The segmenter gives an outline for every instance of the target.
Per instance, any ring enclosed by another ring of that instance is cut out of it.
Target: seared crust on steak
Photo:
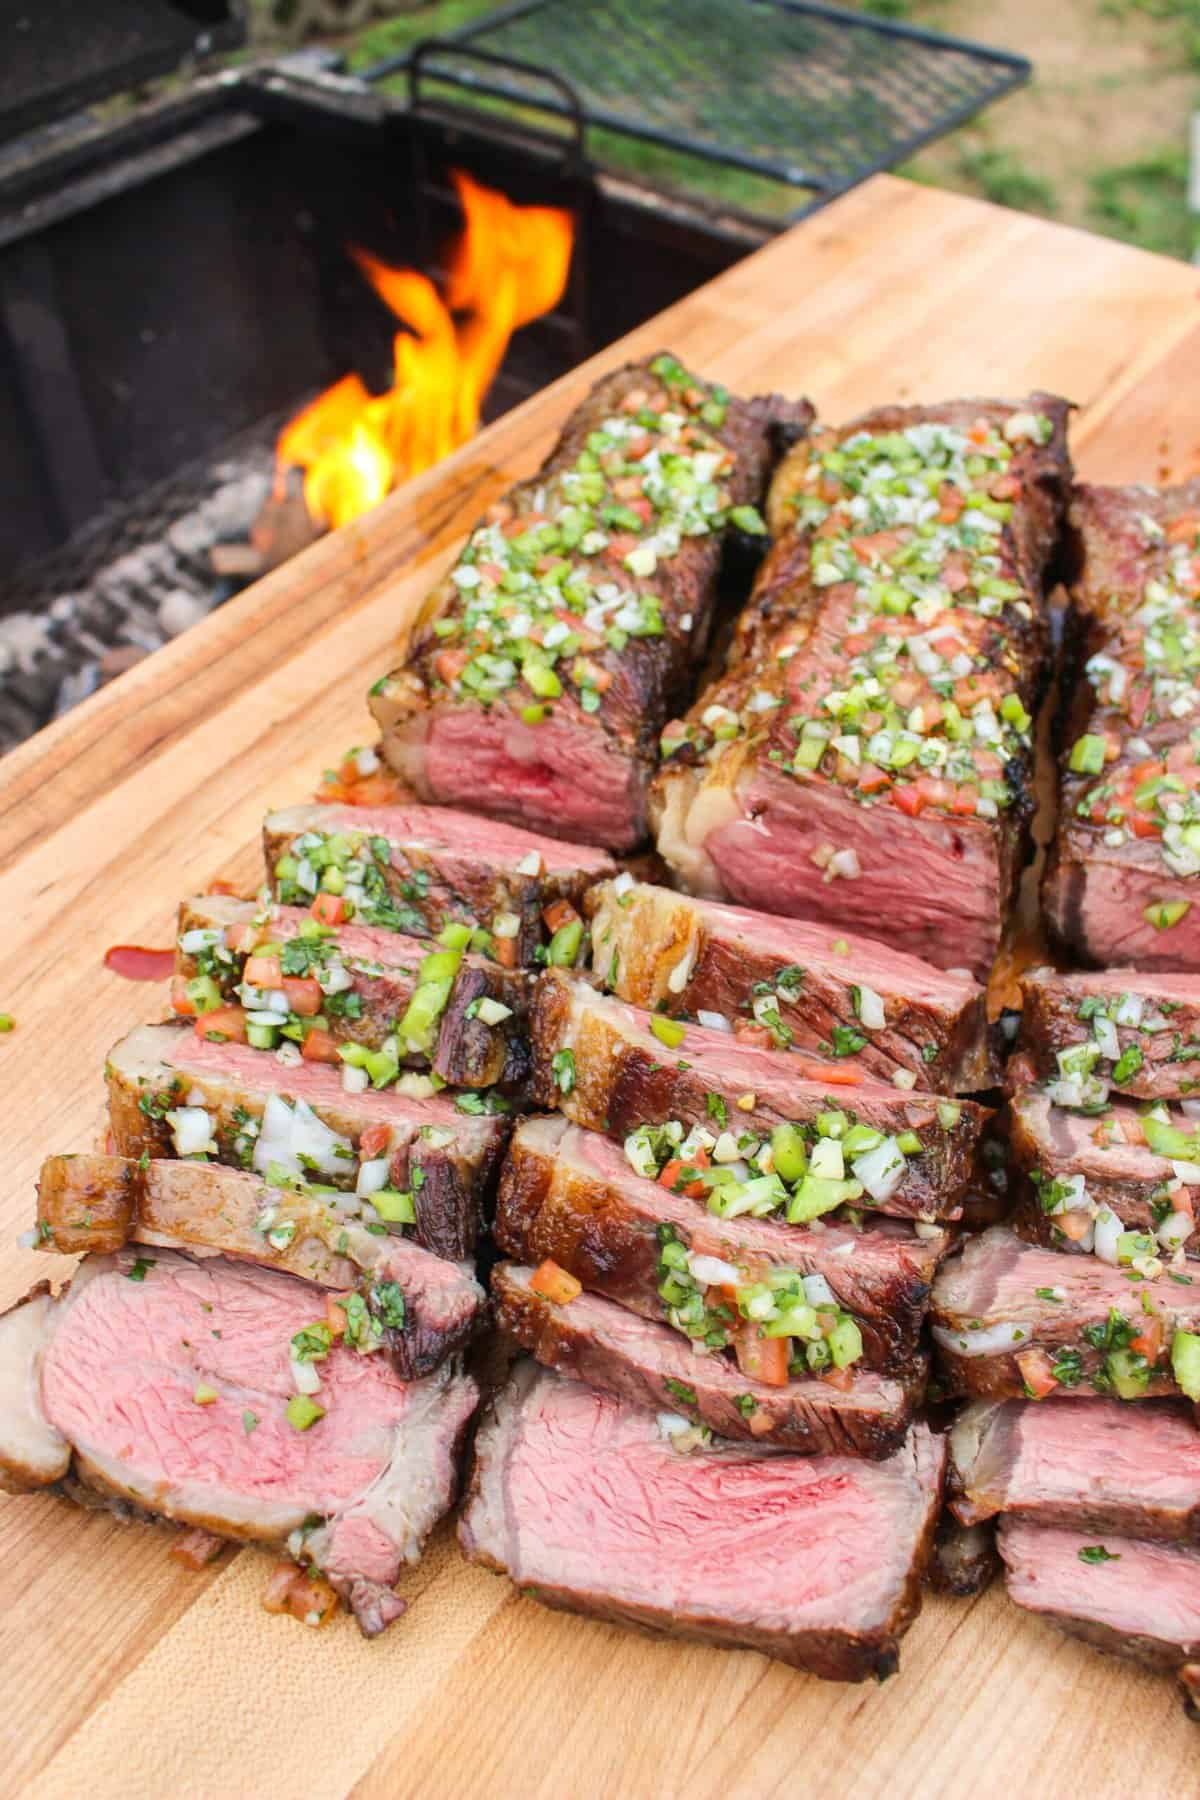
[[[509,1575],[522,1591],[546,1604],[632,1627],[761,1652],[827,1679],[859,1680],[895,1671],[900,1638],[919,1608],[921,1575],[927,1561],[941,1486],[944,1446],[919,1424],[889,1462],[797,1458],[717,1443],[682,1457],[663,1440],[653,1416],[523,1363],[494,1401],[479,1434],[459,1540],[468,1558]]]
[[[986,1590],[1000,1569],[1000,1560],[996,1546],[995,1526],[990,1522],[965,1526],[947,1509],[940,1515],[926,1577],[927,1585],[934,1591],[960,1598],[972,1597]]]
[[[11,1494],[31,1492],[58,1482],[66,1475],[71,1463],[71,1447],[45,1414],[40,1391],[41,1355],[54,1327],[58,1307],[47,1283],[41,1282],[0,1317],[0,1489]]]

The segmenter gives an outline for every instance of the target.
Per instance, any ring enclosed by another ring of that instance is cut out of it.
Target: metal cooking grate
[[[1022,57],[894,22],[802,0],[526,0],[417,51],[421,75],[464,91],[567,117],[574,109],[545,87],[547,77],[576,90],[583,122],[809,191],[803,212],[897,162],[1029,78],[1032,66]],[[412,63],[412,52],[365,72],[372,80]],[[470,59],[472,48],[487,53],[488,61]]]

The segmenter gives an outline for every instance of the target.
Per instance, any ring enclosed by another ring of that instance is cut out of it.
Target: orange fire
[[[393,385],[384,395],[372,396],[357,375],[347,375],[324,392],[285,427],[276,446],[280,484],[289,466],[305,469],[304,498],[311,516],[336,528],[377,504],[391,488],[436,463],[478,430],[482,407],[514,331],[557,305],[565,289],[574,239],[571,214],[556,208],[516,205],[457,170],[452,176],[465,216],[465,227],[450,250],[444,295],[419,271],[392,268],[359,248],[351,252],[364,275],[405,328],[395,335]]]

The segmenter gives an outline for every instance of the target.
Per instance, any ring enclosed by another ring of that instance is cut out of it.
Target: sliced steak
[[[536,984],[533,1002],[534,1092],[542,1104],[558,1104],[573,1121],[622,1141],[641,1127],[673,1121],[711,1133],[755,1134],[765,1142],[779,1123],[794,1123],[806,1158],[821,1136],[832,1132],[843,1139],[853,1123],[894,1146],[903,1140],[908,1149],[883,1155],[889,1167],[865,1186],[842,1161],[853,1203],[903,1217],[957,1218],[988,1111],[968,1101],[940,1100],[870,1080],[856,1070],[813,1065],[802,1078],[791,1053],[758,1048],[717,1030],[669,1021],[608,996],[558,970],[548,970]],[[809,1200],[820,1211],[820,1195],[836,1206],[838,1189],[809,1185]]]
[[[557,446],[538,474],[517,486],[478,523],[448,576],[428,597],[407,646],[405,662],[373,687],[370,698],[388,762],[422,800],[470,807],[577,840],[628,851],[646,834],[645,796],[665,718],[687,700],[709,638],[724,540],[728,527],[766,531],[753,507],[763,496],[771,460],[770,427],[777,419],[806,424],[812,409],[773,400],[743,402],[686,371],[665,353],[605,375],[568,420]]]
[[[1068,1053],[1066,1062],[1136,1098],[1174,1100],[1200,1094],[1200,977],[1172,971],[1164,974],[1131,969],[1093,973],[1061,973],[1048,967],[1027,971],[1021,978],[1023,1001],[1020,1047],[1031,1056],[1035,1073],[1048,1079],[1060,1075],[1059,1054]]]
[[[1112,1264],[1148,1257],[1174,1258],[1180,1252],[1200,1258],[1200,1240],[1193,1214],[1192,1188],[1200,1183],[1200,1127],[1180,1113],[1167,1120],[1145,1118],[1136,1105],[1115,1099],[1097,1117],[1054,1104],[1044,1088],[1021,1088],[1010,1100],[1011,1140],[1015,1164],[1025,1177],[1015,1219],[1021,1235],[1066,1251],[1093,1251]],[[1147,1134],[1176,1154],[1159,1154],[1148,1146]],[[1195,1136],[1196,1153],[1183,1154]],[[1120,1237],[1122,1233],[1136,1234],[1138,1241]]]
[[[806,1230],[748,1216],[724,1219],[705,1213],[694,1200],[635,1174],[618,1146],[561,1118],[534,1118],[517,1126],[501,1180],[494,1231],[501,1249],[522,1262],[554,1261],[589,1288],[655,1322],[665,1322],[702,1348],[736,1351],[740,1367],[752,1368],[761,1350],[758,1327],[742,1309],[743,1302],[776,1319],[798,1304],[797,1322],[814,1346],[809,1367],[829,1367],[823,1324],[842,1314],[853,1320],[861,1342],[845,1365],[903,1376],[912,1372],[931,1282],[947,1237],[922,1238],[900,1221],[882,1220],[860,1231],[836,1224]],[[795,1359],[804,1360],[806,1339],[782,1339]],[[824,1310],[810,1306],[809,1291]]]
[[[126,1157],[206,1154],[225,1164],[306,1186],[314,1180],[341,1191],[361,1188],[381,1219],[386,1207],[389,1225],[411,1225],[417,1243],[455,1261],[471,1254],[478,1232],[482,1206],[508,1135],[505,1115],[461,1110],[463,1101],[474,1096],[415,1098],[393,1091],[349,1093],[333,1068],[312,1062],[288,1067],[244,1045],[200,1040],[188,1025],[164,1024],[137,1028],[110,1051],[105,1067],[114,1150]],[[383,1194],[371,1195],[371,1181],[383,1178]],[[364,1177],[362,1164],[376,1165]]]
[[[468,1557],[502,1572],[546,1604],[624,1624],[764,1653],[827,1679],[857,1680],[894,1672],[899,1639],[916,1613],[941,1487],[944,1446],[919,1424],[890,1461],[869,1463],[837,1457],[805,1459],[716,1444],[686,1456],[672,1449],[652,1414],[525,1364],[518,1367],[480,1430],[468,1502],[459,1527],[459,1540]]]
[[[741,1037],[843,1061],[895,1086],[945,1092],[980,1090],[992,1081],[983,990],[967,975],[952,975],[870,938],[833,936],[828,928],[692,898],[624,877],[594,887],[585,903],[592,918],[592,963],[597,976],[621,999],[649,1009],[710,1024],[722,1017]]]
[[[46,1415],[41,1398],[41,1360],[60,1307],[46,1283],[40,1283],[24,1298],[0,1316],[0,1488],[9,1493],[26,1493],[54,1484],[69,1473],[72,1447]]]
[[[947,1509],[939,1519],[926,1579],[932,1590],[960,1598],[971,1597],[985,1591],[999,1571],[1000,1565],[994,1525],[989,1522],[965,1526]]]
[[[573,1378],[643,1407],[666,1409],[685,1415],[687,1422],[729,1439],[749,1439],[800,1454],[887,1458],[901,1445],[925,1386],[925,1359],[914,1359],[904,1381],[865,1370],[841,1386],[808,1374],[777,1385],[743,1373],[733,1362],[719,1355],[699,1355],[669,1326],[650,1321],[597,1294],[582,1292],[565,1305],[547,1299],[535,1284],[536,1270],[507,1262],[493,1270],[492,1289],[498,1325],[543,1363]]]
[[[1023,402],[967,401],[932,407],[884,408],[837,431],[822,431],[790,453],[772,485],[771,516],[781,537],[762,569],[727,669],[662,736],[666,759],[652,790],[651,814],[660,853],[685,889],[707,897],[872,935],[942,968],[964,966],[984,980],[997,950],[1028,848],[1032,722],[1041,693],[1045,644],[1044,593],[1069,472],[1065,402],[1035,394]]]
[[[319,1311],[312,1286],[277,1272],[211,1257],[199,1262],[165,1249],[150,1259],[128,1250],[84,1262],[62,1299],[41,1304],[41,1339],[33,1352],[6,1314],[0,1333],[6,1388],[21,1369],[36,1382],[24,1416],[0,1415],[0,1465],[55,1480],[67,1473],[61,1448],[55,1465],[48,1454],[51,1442],[66,1446],[75,1478],[86,1486],[155,1514],[235,1539],[283,1545],[320,1570],[345,1594],[370,1629],[401,1609],[390,1591],[404,1563],[416,1561],[425,1537],[456,1497],[460,1443],[478,1397],[475,1384],[449,1365],[421,1382],[404,1383],[383,1356],[363,1355],[337,1343],[318,1364],[320,1387],[301,1412],[293,1407],[292,1339],[312,1326]],[[29,1455],[30,1417],[35,1417],[43,1442]]]
[[[1169,1541],[1200,1541],[1200,1436],[1187,1408],[1167,1402],[1148,1402],[1131,1411],[1118,1400],[1097,1400],[1086,1408],[1051,1399],[1043,1403],[974,1401],[965,1408],[950,1433],[951,1506],[960,1520],[973,1524],[1001,1514],[1018,1515],[1032,1523]]]
[[[129,1243],[181,1249],[200,1256],[212,1251],[273,1267],[359,1301],[346,1315],[354,1333],[382,1345],[400,1376],[410,1380],[429,1373],[468,1342],[479,1321],[485,1294],[468,1270],[431,1254],[405,1238],[372,1232],[331,1193],[299,1192],[270,1186],[255,1175],[204,1163],[153,1159],[145,1164],[100,1154],[50,1157],[42,1166],[38,1189],[37,1247],[62,1253],[112,1253]]]
[[[1086,1531],[1041,1527],[1020,1519],[1002,1520],[997,1543],[1006,1567],[1006,1589],[1012,1601],[1096,1648],[1164,1673],[1174,1671],[1200,1654],[1200,1551],[1188,1546],[1145,1542],[1106,1533],[1101,1541]]]
[[[325,926],[298,907],[266,906],[216,895],[183,902],[180,911],[173,1004],[177,1015],[198,1016],[197,1031],[247,1038],[247,1016],[278,1010],[274,1026],[259,1019],[254,1042],[267,1050],[286,1040],[300,1043],[304,1057],[342,1068],[339,1045],[385,1054],[398,1074],[401,1067],[431,1068],[448,1085],[520,1091],[528,1075],[527,976],[482,956],[434,947],[437,965],[429,964],[430,942],[353,923]],[[386,1060],[373,1065],[383,1086],[390,1071]],[[246,983],[246,964],[253,958],[257,982]]]
[[[304,805],[269,814],[263,827],[267,877],[277,901],[307,907],[319,890],[350,899],[356,923],[416,936],[435,936],[451,924],[465,924],[482,934],[477,944],[503,960],[511,954],[501,946],[514,942],[516,954],[509,966],[528,966],[547,937],[541,915],[544,908],[559,898],[577,905],[590,883],[616,873],[606,851],[549,837],[441,806],[376,807]]]
[[[1093,1396],[1098,1393],[1126,1400],[1180,1395],[1172,1361],[1178,1333],[1195,1334],[1200,1326],[1200,1284],[1166,1275],[1150,1281],[1135,1279],[1093,1257],[1068,1257],[1025,1242],[999,1225],[966,1241],[961,1254],[945,1260],[933,1283],[930,1316],[941,1367],[953,1391],[997,1399],[1050,1394]],[[1185,1371],[1186,1385],[1200,1385]]]
[[[1195,616],[1200,593],[1200,480],[1173,489],[1076,487],[1069,515],[1079,549],[1080,574],[1072,594],[1067,683],[1070,702],[1063,725],[1058,826],[1042,885],[1044,911],[1057,938],[1084,961],[1166,971],[1200,969],[1200,909],[1194,903],[1200,863],[1200,776],[1192,736],[1200,720],[1200,631]]]

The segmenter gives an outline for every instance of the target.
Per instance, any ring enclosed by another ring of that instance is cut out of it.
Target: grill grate
[[[805,190],[810,197],[790,215],[794,218],[899,161],[1029,78],[1032,66],[1022,57],[879,18],[801,0],[528,0],[365,72],[369,80],[409,67],[415,94],[417,75],[464,92],[567,118],[575,110],[545,83],[567,83],[575,91],[584,123]],[[472,61],[473,49],[487,53],[488,61]]]

